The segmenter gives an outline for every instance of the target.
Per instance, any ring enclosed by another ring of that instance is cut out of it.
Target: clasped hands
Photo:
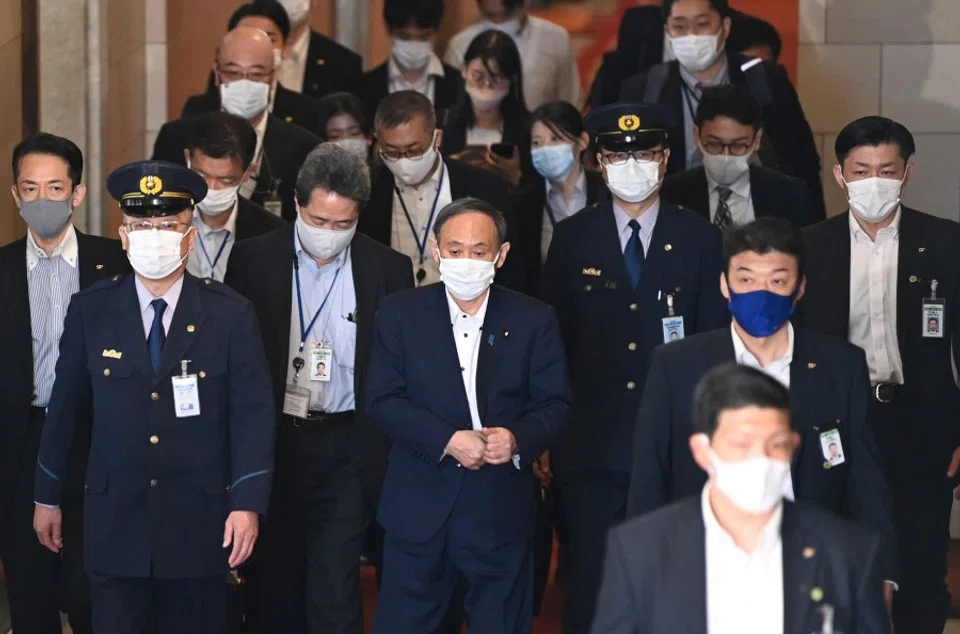
[[[485,465],[500,465],[508,463],[517,452],[515,436],[507,428],[495,427],[479,430],[463,430],[455,432],[446,446],[445,452],[458,461],[462,466],[471,470],[478,470]]]

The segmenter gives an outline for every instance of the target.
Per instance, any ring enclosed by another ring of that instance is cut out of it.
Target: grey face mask
[[[29,227],[41,238],[50,238],[60,233],[68,224],[73,211],[71,203],[72,196],[65,201],[57,201],[45,199],[21,202],[20,215]]]

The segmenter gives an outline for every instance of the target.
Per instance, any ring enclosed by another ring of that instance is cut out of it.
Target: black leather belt
[[[316,411],[310,411],[306,419],[295,417],[289,417],[295,427],[329,425],[340,424],[352,421],[355,417],[355,410],[350,411],[331,413]]]
[[[883,404],[890,404],[895,402],[902,388],[902,385],[891,383],[879,383],[871,386],[871,398],[876,402]]]

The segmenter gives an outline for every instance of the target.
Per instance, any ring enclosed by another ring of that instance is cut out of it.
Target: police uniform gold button
[[[103,370],[104,377],[105,376],[110,376],[111,372],[109,368]]]
[[[159,394],[155,392],[151,394],[151,400],[154,401],[158,401],[159,397]]]
[[[206,375],[205,371],[200,371],[199,374],[199,376],[201,379],[206,377]]]
[[[631,351],[635,351],[637,348],[637,344],[632,342],[628,345],[628,349]]]
[[[636,386],[635,382],[631,381],[630,380],[627,384],[627,389],[630,390],[634,390]]]
[[[158,436],[154,435],[152,436],[151,436],[149,440],[151,444],[155,445],[158,444],[159,440]]]
[[[188,333],[192,333],[195,332],[195,326],[191,324],[187,326],[187,331]]]
[[[153,488],[157,487],[158,482],[157,479],[151,479],[149,485],[150,483],[150,487]]]
[[[629,309],[634,312],[635,312],[638,310],[638,306],[636,303],[629,305]]]

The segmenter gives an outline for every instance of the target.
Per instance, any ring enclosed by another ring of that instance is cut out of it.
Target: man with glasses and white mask
[[[651,354],[657,345],[729,324],[729,314],[716,282],[722,269],[720,232],[702,217],[659,200],[659,189],[671,155],[666,130],[675,118],[672,112],[656,104],[624,103],[602,107],[589,113],[584,124],[600,150],[597,157],[614,201],[593,205],[557,224],[544,267],[541,296],[557,310],[569,358],[574,404],[571,426],[558,448],[552,452],[551,465],[566,508],[572,559],[564,628],[565,634],[583,634],[588,631],[599,582],[606,531],[625,519],[631,465],[633,430]]]
[[[240,26],[225,35],[218,48],[215,73],[220,95],[217,109],[246,119],[256,130],[257,141],[251,176],[240,188],[240,195],[262,206],[272,213],[292,221],[296,216],[294,189],[298,169],[306,156],[322,140],[312,132],[270,113],[270,95],[276,72],[274,66],[274,48],[267,33],[251,26]],[[184,151],[187,146],[193,117],[184,117],[164,124],[159,132],[154,146],[152,159],[185,165]],[[316,117],[310,124],[316,125]]]
[[[386,298],[377,314],[367,396],[369,415],[393,442],[377,519],[386,531],[381,592],[373,627],[374,634],[420,634],[437,631],[461,574],[467,582],[465,606],[470,631],[499,634],[532,632],[532,549],[535,480],[530,467],[536,458],[555,444],[568,418],[570,403],[563,343],[554,310],[536,300],[492,284],[496,271],[510,255],[505,219],[493,206],[476,199],[461,199],[441,209],[428,245],[440,269],[442,282]]]
[[[661,194],[665,200],[696,212],[723,230],[731,226],[741,226],[761,217],[781,217],[800,229],[824,218],[815,214],[822,209],[811,203],[808,189],[803,182],[774,170],[754,164],[753,158],[762,142],[762,112],[757,100],[740,86],[727,85],[705,88],[694,119],[696,139],[702,155],[703,165],[665,178]]]
[[[135,274],[114,277],[77,294],[70,303],[60,347],[57,375],[47,411],[36,468],[34,528],[42,544],[55,553],[62,547],[60,503],[73,475],[67,468],[67,457],[83,422],[92,415],[91,439],[84,489],[84,558],[90,582],[94,632],[181,634],[226,632],[226,574],[249,558],[258,535],[259,517],[266,514],[273,465],[274,413],[269,374],[252,305],[234,292],[212,279],[200,280],[185,272],[185,259],[194,245],[193,206],[207,194],[203,178],[182,166],[142,160],[116,169],[107,179],[107,189],[124,212],[119,234]]]
[[[516,222],[511,208],[511,191],[509,185],[497,175],[442,156],[439,151],[444,133],[438,129],[434,107],[428,98],[415,91],[407,90],[390,94],[381,101],[375,116],[375,131],[382,161],[371,173],[372,189],[369,201],[360,217],[359,231],[411,258],[416,282],[419,286],[434,283],[440,279],[439,265],[430,255],[427,242],[439,211],[453,200],[468,197],[479,198],[497,207],[506,218],[510,240],[515,241]],[[497,274],[497,283],[521,291],[525,290],[526,282],[522,259],[514,255]]]
[[[850,209],[806,230],[806,245],[811,256],[807,274],[806,296],[798,305],[797,324],[846,339],[865,350],[871,386],[868,416],[877,437],[885,473],[893,494],[893,510],[900,560],[899,587],[893,599],[893,620],[896,631],[918,634],[942,633],[950,601],[945,582],[951,508],[960,464],[960,432],[956,420],[960,399],[954,375],[960,344],[960,305],[956,302],[960,291],[960,224],[914,210],[900,203],[916,169],[910,161],[916,150],[914,138],[904,125],[883,117],[871,116],[853,121],[840,132],[835,143],[837,162],[833,172],[838,186],[844,190]]]

